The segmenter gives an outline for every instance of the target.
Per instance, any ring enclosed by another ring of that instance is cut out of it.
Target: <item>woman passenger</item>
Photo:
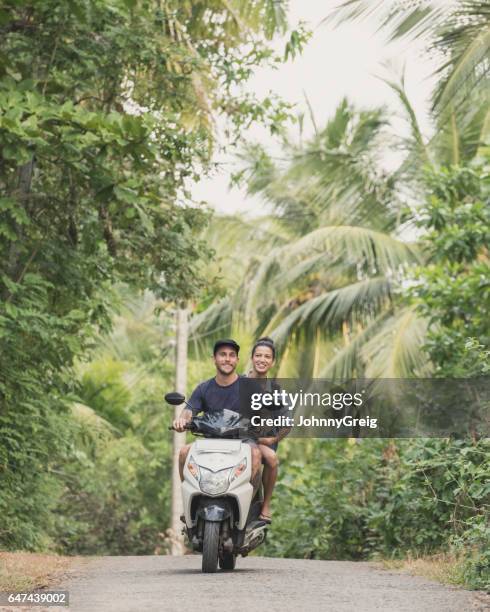
[[[257,443],[261,452],[264,465],[263,476],[264,499],[259,518],[265,522],[271,523],[271,510],[270,506],[272,495],[278,472],[278,459],[276,453],[279,441],[289,433],[290,428],[274,428],[264,436],[257,439]],[[276,352],[273,340],[268,337],[264,337],[257,340],[253,347],[251,356],[252,364],[252,368],[248,375],[251,378],[263,379],[266,381],[265,390],[270,392],[277,387],[267,376],[269,370],[273,367],[275,360]]]

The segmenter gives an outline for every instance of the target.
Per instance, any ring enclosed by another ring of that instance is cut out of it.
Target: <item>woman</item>
[[[264,499],[259,519],[271,524],[271,511],[270,506],[272,494],[277,477],[278,469],[278,459],[276,453],[278,442],[289,433],[289,428],[282,428],[278,431],[276,427],[275,429],[268,432],[265,437],[259,437],[257,443],[261,452],[264,465],[263,475]],[[267,377],[269,370],[273,367],[275,360],[276,352],[273,340],[268,337],[262,337],[254,344],[251,355],[252,368],[248,375],[251,378],[263,379],[265,382],[265,390],[271,391],[275,388],[279,388]]]

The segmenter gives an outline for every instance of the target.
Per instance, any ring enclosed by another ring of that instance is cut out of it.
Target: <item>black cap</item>
[[[231,347],[235,350],[238,355],[240,348],[240,347],[237,343],[237,342],[232,339],[222,339],[217,341],[214,345],[213,351],[213,355],[215,355],[218,349],[223,346],[227,346]]]

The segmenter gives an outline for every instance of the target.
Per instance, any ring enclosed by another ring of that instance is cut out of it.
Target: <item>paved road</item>
[[[371,563],[278,559],[258,557],[239,558],[235,572],[219,572],[215,574],[202,574],[200,568],[200,556],[189,555],[184,557],[154,556],[128,557],[102,557],[86,565],[64,585],[70,591],[70,610],[77,612],[141,612],[146,611],[184,612],[191,610],[198,612],[246,612],[263,609],[267,612],[295,612],[301,609],[338,612],[472,612],[489,610],[475,594],[434,583],[421,578],[382,569]]]

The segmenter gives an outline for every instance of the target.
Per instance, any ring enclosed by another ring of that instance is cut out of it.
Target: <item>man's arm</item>
[[[181,432],[185,430],[185,427],[192,419],[193,414],[191,410],[187,408],[184,408],[178,418],[173,421],[173,426],[175,430]]]
[[[173,425],[174,429],[180,432],[184,431],[187,424],[191,422],[194,414],[196,414],[202,410],[202,401],[203,401],[201,385],[198,385],[192,394],[189,403],[193,410],[186,407],[183,409],[178,418],[173,421]]]

